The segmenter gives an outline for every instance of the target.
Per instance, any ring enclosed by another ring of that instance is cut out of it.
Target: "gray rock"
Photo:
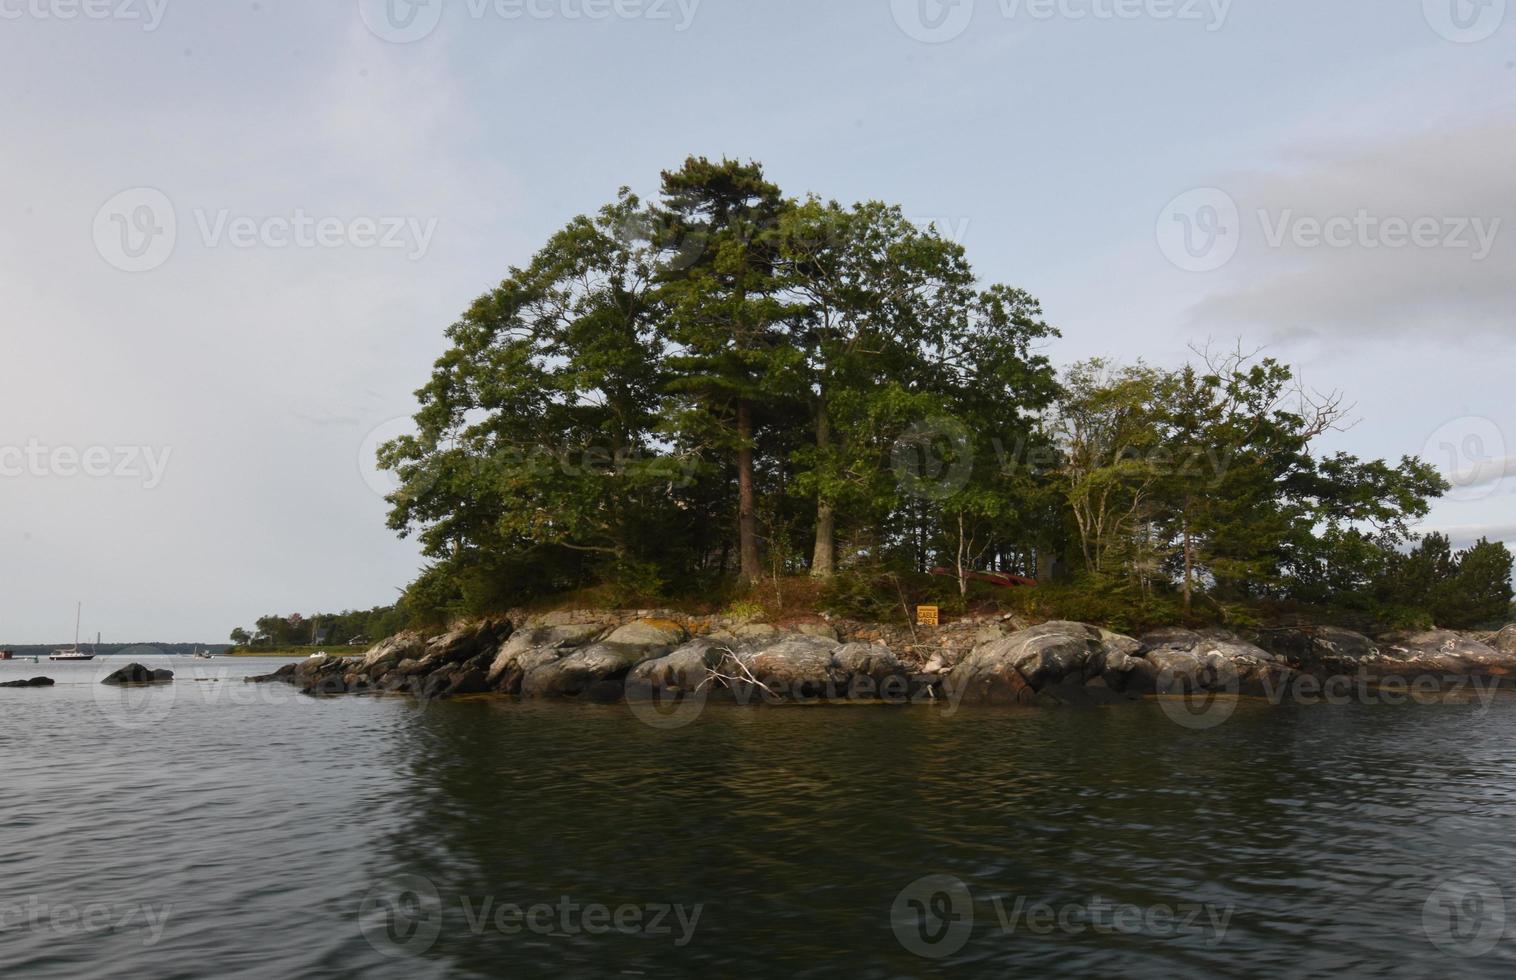
[[[612,644],[669,650],[688,640],[688,633],[683,626],[670,620],[639,620],[625,625],[615,630],[606,638],[605,642]]]
[[[663,657],[688,637],[680,624],[664,620],[643,620],[627,624],[615,630],[603,640],[546,661],[525,671],[522,677],[520,691],[525,697],[574,697],[591,694],[602,700],[608,696],[611,683],[621,684],[632,669],[639,664]]]
[[[772,696],[806,698],[836,696],[839,687],[833,654],[840,644],[820,637],[790,634],[748,641],[740,645],[734,653],[735,658]],[[752,691],[738,691],[740,695]]]
[[[154,670],[137,663],[131,663],[109,675],[100,683],[110,685],[136,685],[171,682],[174,676],[173,671],[160,669]]]
[[[712,670],[721,670],[723,664],[732,654],[732,644],[717,637],[702,637],[685,644],[667,655],[637,664],[629,673],[626,686],[628,696],[646,696],[655,691],[694,691],[707,681]]]
[[[31,679],[0,683],[0,688],[20,689],[53,687],[55,683],[52,679],[45,677],[36,677]]]
[[[599,682],[623,679],[638,663],[659,658],[666,648],[631,645],[601,641],[541,664],[525,673],[522,680],[520,692],[522,696],[536,698],[559,697],[577,697]]]
[[[555,626],[544,626],[514,633],[500,650],[486,673],[488,686],[511,693],[519,692],[523,677],[528,671],[560,659],[569,651],[586,645],[605,631],[600,624],[570,624]]]
[[[403,632],[382,641],[374,646],[365,654],[360,663],[360,672],[374,676],[379,676],[391,670],[401,662],[408,659],[419,659],[424,655],[425,645],[421,636],[413,632]]]
[[[949,689],[966,703],[1025,706],[1035,702],[1035,693],[1076,676],[1081,687],[1091,659],[1105,654],[1101,631],[1086,624],[1056,621],[1035,626],[975,647],[951,672],[947,682]]]
[[[832,654],[834,670],[842,677],[850,678],[865,677],[877,683],[893,676],[904,676],[906,671],[890,647],[863,643],[850,643],[837,648]]]
[[[1491,648],[1503,654],[1516,655],[1516,624],[1506,626],[1492,635],[1485,643]]]
[[[1385,661],[1393,662],[1398,667],[1411,667],[1418,670],[1441,671],[1454,674],[1502,674],[1516,669],[1516,654],[1507,653],[1452,631],[1434,630],[1430,631],[1393,633],[1381,638],[1380,652]],[[1394,669],[1395,673],[1404,673],[1402,669]],[[1379,666],[1389,666],[1381,662]]]

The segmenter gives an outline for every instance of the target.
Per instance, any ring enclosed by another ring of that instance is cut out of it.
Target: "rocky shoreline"
[[[411,632],[397,634],[356,657],[317,656],[248,681],[289,683],[312,695],[397,694],[432,699],[484,694],[606,703],[719,699],[743,703],[865,702],[887,704],[932,702],[1023,707],[1115,704],[1160,695],[1214,693],[1296,701],[1348,679],[1367,688],[1446,692],[1476,681],[1482,690],[1510,684],[1516,676],[1516,625],[1479,636],[1439,630],[1369,636],[1332,626],[1302,626],[1247,632],[1165,629],[1134,638],[1084,623],[1052,622],[1027,627],[1007,616],[916,630],[851,623],[809,622],[784,627],[647,610],[616,612],[584,611],[505,619],[467,623],[434,638]]]

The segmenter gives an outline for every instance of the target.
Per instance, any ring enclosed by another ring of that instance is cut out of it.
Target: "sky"
[[[1258,349],[1296,366],[1311,387],[1340,392],[1358,423],[1323,443],[1367,457],[1422,456],[1456,481],[1422,529],[1516,541],[1516,16],[1503,0],[344,0],[0,0],[0,505],[0,642],[41,644],[70,638],[75,601],[84,602],[84,632],[114,641],[219,641],[264,613],[365,608],[393,601],[421,564],[416,546],[385,528],[387,480],[371,463],[374,444],[402,431],[450,322],[574,215],[594,211],[625,185],[646,195],[689,154],[759,160],[787,194],[890,201],[962,242],[981,277],[1029,289],[1063,333],[1046,351],[1060,365],[1095,355],[1176,366],[1199,344]]]

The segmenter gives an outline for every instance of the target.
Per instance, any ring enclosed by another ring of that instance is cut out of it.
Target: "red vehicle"
[[[1037,579],[1007,573],[968,571],[963,576],[971,580],[984,582],[1008,588],[1027,587],[1035,587],[1038,583]],[[939,567],[931,569],[931,574],[955,578],[959,576],[957,570],[946,567]]]

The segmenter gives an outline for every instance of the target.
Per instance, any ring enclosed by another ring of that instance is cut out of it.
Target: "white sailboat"
[[[78,639],[80,620],[82,613],[82,602],[76,606],[76,628],[73,647],[69,651],[57,650],[49,657],[50,661],[69,661],[76,662],[91,661],[96,658],[94,653],[86,654],[79,649]]]

